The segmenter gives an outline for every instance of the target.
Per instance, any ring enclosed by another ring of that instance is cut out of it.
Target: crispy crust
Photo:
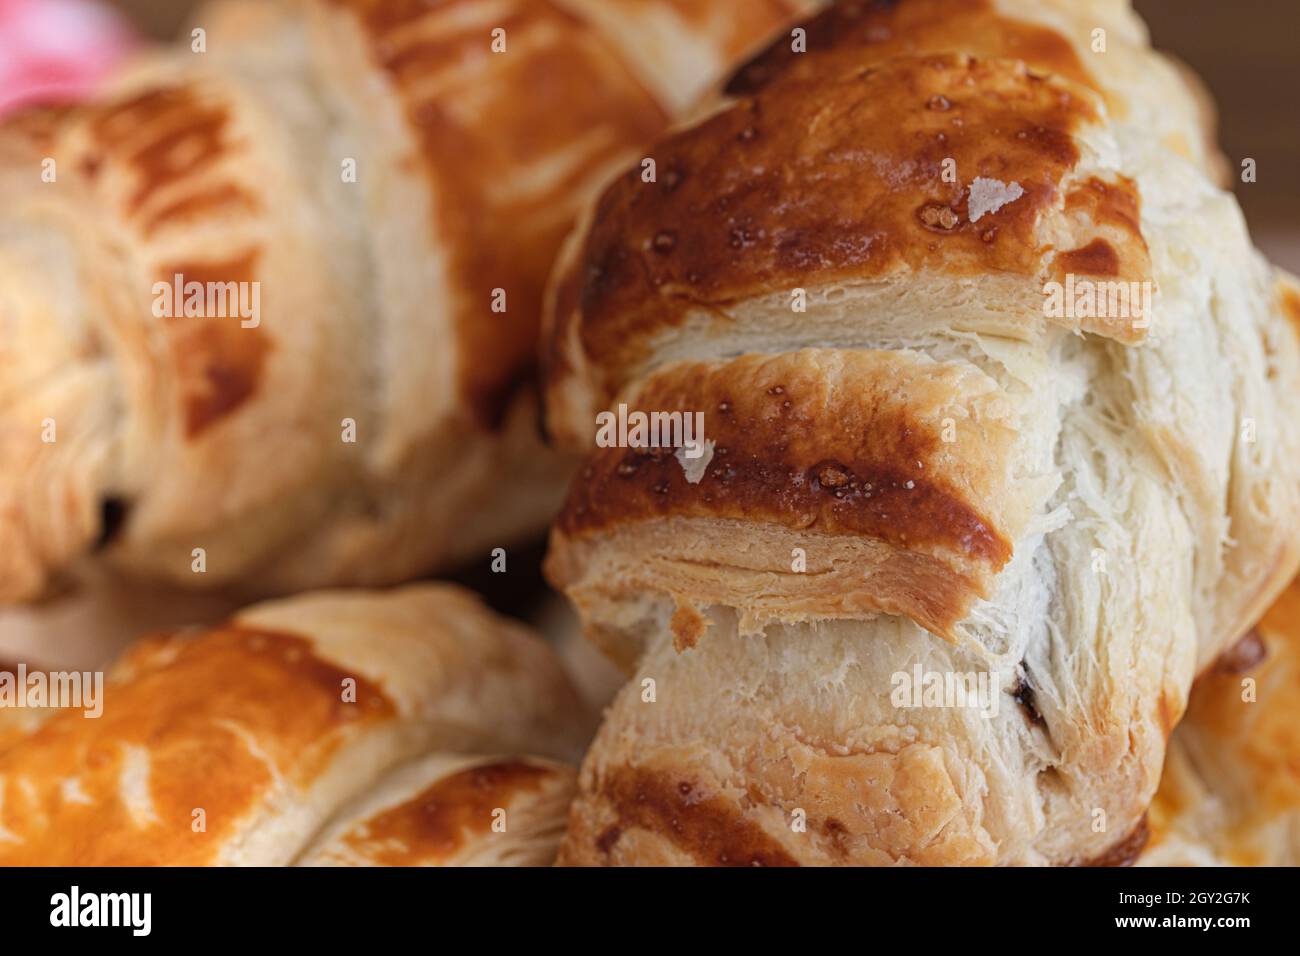
[[[459,865],[536,866],[553,864],[563,831],[564,820],[575,789],[575,771],[569,766],[535,758],[458,758],[439,755],[395,772],[362,800],[361,805],[342,812],[298,864],[308,866],[450,866]]]
[[[84,718],[79,710],[59,710],[0,752],[0,862],[6,865],[284,864],[292,861],[333,810],[365,790],[378,775],[423,752],[526,748],[561,756],[583,740],[585,712],[549,649],[453,587],[420,586],[389,593],[325,592],[247,609],[225,625],[203,631],[154,637],[138,643],[120,660],[106,681],[101,718]]]
[[[686,862],[704,866],[783,867],[799,865],[789,850],[775,837],[753,823],[732,798],[710,791],[696,779],[679,773],[657,772],[643,766],[627,765],[611,771],[598,785],[607,800],[597,817],[589,817],[580,804],[571,810],[570,837],[556,864],[562,866],[601,865],[627,859],[639,865],[671,865]],[[646,839],[649,834],[668,837],[662,845]]]
[[[1016,408],[994,382],[973,366],[937,363],[918,353],[810,350],[774,356],[751,356],[724,363],[685,363],[648,378],[628,407],[668,412],[705,409],[703,437],[714,443],[701,478],[692,484],[673,449],[602,448],[590,458],[556,523],[550,565],[553,583],[569,591],[661,589],[789,620],[822,614],[907,613],[938,633],[948,634],[1008,560],[1037,497],[1021,456]],[[725,536],[730,547],[692,557],[689,543]],[[801,545],[809,556],[806,572],[791,563]],[[745,594],[761,596],[751,607]]]
[[[584,771],[584,788],[570,812],[569,832],[556,864],[564,866],[668,865],[761,867],[914,864],[931,866],[988,865],[992,860],[986,833],[968,829],[960,814],[960,799],[936,749],[918,745],[896,754],[836,755],[816,752],[787,737],[803,785],[786,802],[805,813],[804,829],[793,827],[794,813],[766,800],[762,791],[778,774],[744,792],[718,778],[703,751],[666,755],[662,769],[636,763],[607,770]],[[589,790],[601,794],[597,800],[586,796]],[[920,854],[911,848],[925,844]]]
[[[435,199],[431,229],[450,250],[452,333],[457,352],[457,373],[467,406],[485,422],[498,421],[517,377],[533,364],[542,291],[556,251],[570,223],[564,211],[572,208],[588,174],[660,132],[670,119],[654,95],[639,82],[594,26],[547,0],[508,4],[484,21],[482,5],[465,0],[434,6],[415,0],[329,0],[352,16],[355,22],[337,29],[363,33],[374,73],[395,95],[417,156],[409,160]],[[508,55],[494,55],[485,48],[494,29],[505,30]],[[506,291],[507,311],[495,313],[489,308],[494,288]],[[473,96],[472,111],[457,105]]]
[[[839,0],[802,24],[807,54],[796,53],[790,40],[782,36],[737,70],[725,87],[729,95],[749,96],[775,82],[813,78],[842,70],[857,70],[900,55],[958,50],[980,58],[1020,59],[1036,72],[1057,74],[1098,92],[1112,118],[1131,123],[1158,138],[1162,145],[1197,164],[1218,183],[1223,183],[1228,166],[1215,145],[1214,112],[1200,83],[1189,81],[1187,68],[1150,49],[1146,28],[1125,0]],[[1105,50],[1097,47],[1099,26],[1105,30]]]
[[[959,53],[895,59],[847,76],[775,84],[655,146],[658,182],[646,184],[638,167],[610,185],[594,211],[580,250],[556,281],[549,423],[561,438],[581,443],[587,409],[564,407],[567,375],[590,377],[593,407],[601,407],[653,358],[655,344],[677,332],[689,319],[743,325],[739,304],[764,296],[851,282],[914,283],[935,275],[955,280],[995,275],[1024,282],[1002,309],[1028,328],[1043,321],[1043,283],[1074,273],[1138,282],[1151,280],[1148,250],[1138,224],[1136,186],[1121,176],[1080,172],[1084,138],[1100,123],[1099,105],[1088,89],[1042,77],[1011,61],[978,61]],[[1056,321],[1127,342],[1142,341],[1146,328],[1120,316],[1077,320],[1061,316]],[[1016,185],[1024,193],[991,212],[971,206],[976,179]],[[722,179],[711,173],[719,155],[735,158]],[[871,149],[861,149],[861,130],[872,129]]]
[[[1073,44],[1060,32],[1000,14],[993,0],[910,0],[882,3],[869,0],[840,0],[800,24],[805,32],[806,51],[818,54],[817,59],[807,58],[784,39],[769,46],[735,71],[723,88],[729,96],[750,96],[781,80],[792,78],[808,79],[839,67],[839,62],[828,62],[824,54],[833,53],[840,57],[840,62],[866,66],[903,54],[959,50],[980,58],[1020,59],[1037,71],[1054,73],[1104,92],[1083,65]]]

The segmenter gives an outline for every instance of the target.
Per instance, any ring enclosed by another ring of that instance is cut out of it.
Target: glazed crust
[[[631,674],[585,761],[562,859],[570,863],[1090,864],[1132,860],[1139,850],[1167,746],[1196,676],[1239,639],[1295,572],[1300,511],[1300,438],[1287,420],[1300,380],[1294,281],[1258,257],[1233,199],[1217,188],[1204,111],[1182,74],[1147,50],[1145,29],[1124,3],[848,2],[807,26],[807,52],[789,56],[785,37],[757,57],[694,122],[657,144],[658,180],[614,179],[566,244],[553,279],[546,389],[548,425],[555,439],[590,455],[553,530],[547,573],[574,600],[589,635]],[[617,408],[703,414],[704,462],[666,450],[597,447],[597,414]],[[1047,298],[1073,279],[1146,283],[1150,307],[1061,315]],[[915,678],[986,680],[978,708],[894,693]],[[1091,29],[1105,28],[1107,53],[1091,55]]]
[[[974,60],[959,53],[902,59],[845,75],[776,84],[658,145],[653,153],[662,175],[647,187],[638,168],[623,176],[602,194],[577,257],[566,261],[557,284],[550,422],[558,436],[584,445],[572,423],[590,419],[590,408],[564,406],[568,371],[600,383],[588,401],[597,408],[658,359],[655,347],[690,335],[700,323],[741,341],[770,316],[752,311],[756,299],[789,312],[792,290],[801,289],[812,302],[849,284],[884,287],[916,276],[952,287],[997,276],[1000,308],[972,316],[970,324],[1002,324],[1001,334],[1030,337],[1044,324],[1042,284],[1073,273],[1126,282],[1151,281],[1150,266],[1133,183],[1091,155],[1106,139],[1099,125],[1101,107],[1088,90],[1034,74],[1019,62]],[[1061,318],[1062,324],[1132,343],[1145,338],[1145,324],[1120,318]],[[977,178],[1021,189],[1019,197],[989,213],[973,203],[970,185]],[[736,166],[721,174],[712,167],[719,154],[735,155]],[[864,128],[873,131],[871,150],[858,146]]]
[[[596,597],[606,582],[615,581],[621,590],[652,586],[666,567],[636,579],[649,553],[691,578],[677,583],[683,599],[732,605],[752,590],[755,575],[776,575],[788,582],[767,613],[784,619],[859,613],[865,607],[909,614],[935,632],[950,635],[976,598],[989,596],[992,579],[1011,557],[1011,545],[1028,522],[1034,483],[1028,463],[1017,459],[1019,422],[1014,407],[994,381],[969,365],[939,363],[915,352],[807,350],[707,364],[683,362],[649,378],[630,404],[637,409],[687,412],[705,407],[710,448],[707,478],[692,484],[680,458],[670,450],[605,448],[594,453],[558,519],[550,574],[581,604]],[[732,571],[723,560],[692,561],[693,545],[725,539],[737,543],[748,562]],[[818,537],[809,574],[792,572],[792,549],[808,542],[810,532]],[[620,554],[634,557],[616,575],[606,573]],[[825,573],[838,564],[853,570],[830,580]],[[637,540],[609,539],[630,525]],[[584,581],[582,571],[603,567],[600,577]],[[863,588],[873,595],[861,604],[854,597]],[[805,600],[792,600],[794,588],[801,588]],[[572,550],[600,549],[577,557]]]
[[[1214,140],[1214,109],[1201,82],[1183,65],[1151,49],[1147,29],[1127,0],[890,0],[838,0],[802,24],[808,49],[824,54],[816,62],[802,57],[787,43],[770,45],[733,73],[724,91],[731,96],[747,96],[780,78],[817,76],[840,69],[856,70],[900,55],[959,50],[981,59],[1019,59],[1038,72],[1058,75],[1100,93],[1111,116],[1158,139],[1160,145],[1195,163],[1221,183],[1228,172]]]
[[[575,786],[573,767],[536,758],[458,757],[436,755],[395,771],[351,808],[340,813],[296,864],[304,866],[550,866],[555,860]]]
[[[533,752],[567,758],[584,742],[587,712],[548,648],[525,630],[491,614],[476,599],[452,587],[425,585],[389,592],[323,592],[250,608],[218,628],[150,637],[134,645],[106,677],[101,716],[92,719],[76,709],[47,710],[35,725],[0,738],[0,862],[7,865],[282,865],[294,861],[331,817],[404,762],[426,754]]]

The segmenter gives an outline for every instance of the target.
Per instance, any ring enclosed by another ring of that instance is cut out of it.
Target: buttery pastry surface
[[[248,608],[220,627],[148,638],[136,644],[107,675],[100,718],[64,708],[29,714],[28,726],[0,725],[0,865],[286,865],[298,859],[333,816],[373,790],[376,806],[401,804],[403,774],[389,775],[417,757],[443,775],[459,754],[529,753],[571,759],[587,737],[587,712],[549,648],[524,629],[488,612],[478,600],[452,586],[420,585],[389,592],[321,592]],[[513,796],[503,784],[495,795],[511,813],[513,850],[479,832],[498,803],[478,813],[483,801],[470,786],[449,809],[444,843],[457,835],[450,822],[463,823],[479,847],[444,853],[538,860],[547,853],[562,814],[565,773],[558,765],[513,757],[514,762],[543,769]],[[424,847],[424,862],[436,862],[439,843]]]
[[[297,862],[304,866],[548,866],[555,860],[575,786],[575,771],[569,766],[536,758],[466,757],[436,754],[393,772],[351,808],[340,813],[312,847]]]
[[[648,185],[635,170],[611,182],[567,243],[552,284],[546,384],[547,424],[556,438],[590,455],[552,532],[548,574],[574,600],[589,635],[635,676],[616,699],[582,768],[563,863],[1085,864],[1131,854],[1194,678],[1245,633],[1296,570],[1300,453],[1292,412],[1300,381],[1297,284],[1255,253],[1235,201],[1215,185],[1220,169],[1202,93],[1148,48],[1144,28],[1125,3],[899,2],[842,4],[807,26],[808,53],[791,56],[784,38],[733,78],[726,97],[650,150],[662,174]],[[614,406],[705,414],[705,466],[657,449],[594,447],[595,415]],[[986,677],[996,689],[996,711],[894,705],[892,681],[913,671]],[[1053,314],[1044,294],[1073,280],[1145,285],[1152,300],[1145,310]],[[1107,52],[1091,52],[1091,30],[1107,30]]]
[[[336,584],[394,584],[540,530],[558,502],[570,465],[538,442],[531,379],[543,285],[591,175],[651,138],[722,64],[740,55],[799,8],[795,0],[609,3],[461,0],[431,5],[408,0],[226,0],[199,14],[207,50],[180,48],[138,62],[89,106],[22,116],[0,129],[0,531],[0,601],[28,600],[42,593],[73,563],[91,553],[129,570],[197,587],[234,585],[265,594]],[[258,316],[154,316],[158,284],[172,286],[176,278],[246,291],[259,290]],[[505,53],[493,53],[494,30],[504,31]],[[45,160],[54,162],[55,181],[41,182]],[[204,549],[204,571],[194,573],[195,549]]]

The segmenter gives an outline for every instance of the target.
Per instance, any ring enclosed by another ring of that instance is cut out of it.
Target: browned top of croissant
[[[0,731],[0,865],[129,865],[286,864],[296,859],[331,816],[404,762],[431,752],[457,753],[530,751],[567,757],[584,737],[586,713],[550,649],[520,627],[489,613],[474,597],[448,585],[420,585],[389,592],[320,592],[248,608],[224,625],[146,638],[132,647],[105,678],[99,717],[68,706],[33,712],[35,724]],[[510,789],[502,779],[496,793],[508,801]]]
[[[361,805],[342,814],[298,863],[305,865],[437,866],[460,865],[548,865],[553,862],[574,785],[575,771],[569,766],[532,757],[459,757],[439,755],[407,767],[386,779]]]
[[[578,189],[589,173],[588,162],[564,162],[564,157],[583,144],[625,149],[652,137],[670,119],[659,99],[635,75],[590,20],[569,14],[561,5],[538,2],[511,5],[491,13],[470,8],[459,18],[452,9],[439,16],[420,0],[330,0],[354,12],[371,59],[389,83],[411,128],[416,152],[405,160],[435,194],[435,232],[455,239],[447,266],[454,278],[459,374],[470,406],[488,415],[522,370],[533,364],[542,291],[555,249],[569,225],[553,201]],[[505,285],[511,294],[508,313],[494,315],[484,308],[492,289]],[[494,56],[486,47],[491,29],[503,29],[516,51]],[[549,180],[547,195],[528,188],[530,174]],[[491,84],[473,82],[491,57]],[[444,89],[450,83],[462,88],[462,98],[449,98]],[[549,169],[537,163],[544,156],[561,165]]]
[[[1020,62],[939,53],[878,63],[868,56],[848,70],[836,61],[805,82],[801,74],[762,87],[708,119],[662,142],[653,151],[659,179],[648,186],[636,168],[608,187],[591,216],[590,226],[558,280],[555,299],[556,329],[550,357],[553,427],[561,438],[583,444],[553,403],[574,377],[590,376],[600,405],[619,391],[683,325],[692,311],[714,311],[739,323],[759,323],[735,315],[741,303],[764,297],[788,311],[791,292],[848,280],[873,281],[932,271],[954,280],[993,275],[1035,280],[1007,320],[1010,334],[1029,334],[1043,319],[1041,284],[1073,273],[1129,282],[1152,279],[1147,248],[1138,223],[1140,200],[1130,179],[1090,168],[1093,132],[1103,124],[1100,100],[1087,88],[1040,74]],[[1129,343],[1145,338],[1145,327],[1115,316],[1082,319],[1077,327]],[[1015,183],[1019,198],[989,212],[970,205],[968,189],[977,175],[997,190]],[[946,163],[965,173],[944,178]],[[734,158],[722,167],[714,161],[721,152]],[[574,371],[575,351],[584,363]]]
[[[833,80],[771,86],[654,149],[662,174],[656,188],[645,188],[637,169],[604,194],[588,237],[580,288],[584,340],[595,358],[607,362],[680,317],[688,307],[730,303],[775,289],[791,289],[851,276],[865,279],[927,268],[962,275],[1080,271],[1112,277],[1146,278],[1149,267],[1137,217],[1138,196],[1130,181],[1073,180],[1083,127],[1099,122],[1094,99],[1009,61],[985,62],[954,54],[889,62]],[[1025,194],[987,220],[971,221],[965,195],[969,180],[938,183],[945,161],[988,178],[1018,182]],[[1057,200],[1058,191],[1066,192],[1066,214],[1077,233],[1058,237],[1041,220]],[[735,143],[733,163],[721,170],[710,163],[723,147]],[[1137,340],[1142,332],[1117,326],[1088,329]]]
[[[829,52],[839,56],[842,63],[861,66],[903,54],[926,53],[942,50],[961,50],[980,58],[1003,58],[1021,60],[1045,72],[1051,72],[1102,91],[1074,45],[1060,31],[1007,14],[991,0],[841,0],[799,23],[806,36],[805,49],[819,52],[818,63],[803,57],[788,43],[772,43],[733,73],[724,88],[728,94],[742,96],[757,92],[778,79],[793,77],[808,79],[835,67],[820,55]]]

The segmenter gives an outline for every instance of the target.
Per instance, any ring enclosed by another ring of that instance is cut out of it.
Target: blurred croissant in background
[[[400,582],[541,531],[558,502],[568,465],[538,442],[532,372],[543,286],[557,247],[597,173],[650,139],[720,70],[803,5],[792,0],[714,0],[702,4],[453,0],[433,5],[407,0],[229,0],[201,11],[187,43],[132,64],[89,105],[20,114],[0,128],[0,548],[0,602],[30,601],[86,559],[188,586],[272,593],[330,584]]]

